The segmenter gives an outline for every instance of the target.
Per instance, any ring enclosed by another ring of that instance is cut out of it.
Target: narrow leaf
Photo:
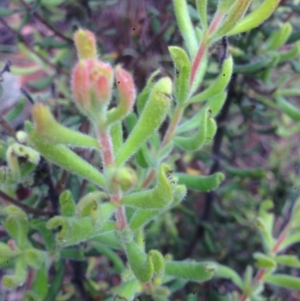
[[[207,192],[216,189],[225,178],[224,174],[220,172],[219,172],[212,175],[207,176],[197,175],[192,175],[184,173],[175,173],[175,176],[178,177],[178,182],[187,186],[187,188],[204,192]]]
[[[99,172],[92,166],[80,157],[66,147],[62,145],[54,145],[45,141],[40,137],[36,131],[33,131],[30,135],[30,141],[38,152],[47,159],[51,161],[59,166],[64,168],[75,173],[80,176],[102,187],[104,186],[104,179],[103,175]]]
[[[267,283],[282,287],[289,289],[293,289],[299,291],[300,291],[300,278],[292,276],[281,274],[273,274],[275,275],[270,275],[265,278],[264,281]]]
[[[136,152],[144,143],[158,128],[161,124],[165,118],[167,113],[170,106],[170,96],[172,88],[171,80],[166,77],[158,81],[154,86],[149,96],[149,98],[144,108],[138,121],[134,128],[120,150],[116,158],[116,164],[121,165],[126,162],[129,158],[135,154]]]
[[[227,35],[230,36],[245,32],[250,30],[258,26],[268,19],[274,11],[280,2],[280,0],[265,0],[260,6],[249,14],[236,25]]]
[[[214,263],[208,262],[203,262],[197,263],[199,262],[183,261],[166,261],[165,264],[165,271],[168,275],[189,280],[191,281],[202,282],[206,281],[212,278],[217,268],[217,267]]]

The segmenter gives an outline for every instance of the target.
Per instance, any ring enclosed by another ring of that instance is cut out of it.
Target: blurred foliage
[[[257,225],[257,219],[263,200],[272,200],[274,204],[272,211],[275,215],[274,236],[278,236],[289,222],[294,204],[299,195],[299,132],[300,108],[299,103],[300,41],[299,1],[281,1],[275,13],[263,24],[253,30],[229,38],[229,51],[234,59],[234,71],[228,89],[228,96],[221,112],[217,117],[218,131],[211,146],[206,146],[200,151],[186,153],[182,151],[170,155],[167,162],[174,162],[178,171],[191,174],[209,175],[219,171],[226,173],[226,179],[218,189],[211,192],[190,191],[185,201],[173,210],[160,216],[155,223],[151,223],[146,227],[148,249],[159,249],[164,254],[171,253],[176,260],[191,257],[196,260],[208,259],[232,268],[242,277],[254,266],[254,253],[264,251]],[[101,59],[115,64],[120,63],[133,74],[138,91],[142,90],[148,77],[154,70],[161,69],[163,74],[173,76],[173,65],[168,50],[168,45],[182,45],[182,38],[177,28],[171,1],[64,0],[10,1],[2,0],[0,14],[0,55],[3,67],[7,59],[11,61],[10,72],[17,77],[7,82],[3,72],[3,82],[13,86],[12,91],[22,86],[25,93],[0,94],[1,134],[0,149],[1,181],[11,184],[5,194],[21,203],[24,210],[36,217],[30,220],[27,245],[30,264],[30,250],[39,250],[41,259],[45,250],[54,250],[52,233],[45,226],[46,219],[40,214],[51,211],[58,212],[58,195],[66,189],[70,190],[74,199],[78,200],[88,193],[95,191],[95,186],[56,166],[50,165],[42,158],[37,165],[23,157],[19,159],[23,180],[17,184],[10,181],[6,158],[6,150],[16,132],[24,129],[24,121],[29,118],[31,107],[27,95],[50,106],[60,124],[85,133],[90,133],[90,124],[72,103],[72,94],[70,88],[70,73],[76,59],[72,37],[75,30],[81,26],[95,33]],[[10,294],[23,295],[29,287],[47,300],[103,300],[110,295],[110,289],[120,283],[119,273],[123,270],[124,264],[115,253],[94,242],[87,246],[83,243],[51,254],[56,261],[49,270],[49,288],[45,296],[45,266],[41,267],[35,280],[28,278],[25,287],[3,293],[14,301]],[[220,277],[202,284],[174,281],[169,287],[173,299],[184,300],[229,300],[230,292],[240,292],[233,281]],[[217,42],[210,49],[208,67],[201,90],[212,84],[219,73],[218,59],[222,54],[222,44]],[[265,288],[264,295],[268,300],[299,300],[299,293],[286,287],[282,288],[272,285],[277,279],[271,279]],[[95,152],[81,149],[75,152],[97,168],[101,168]],[[294,263],[291,267],[279,266],[278,273],[299,277],[299,271]],[[193,1],[188,1],[190,14],[194,26],[199,26],[200,20]],[[299,241],[280,253],[300,256]],[[189,105],[185,118],[189,119],[202,105],[198,103]],[[14,252],[10,261],[0,262],[3,269],[14,268]],[[1,243],[11,242],[7,233],[1,226],[0,231]],[[218,1],[209,1],[208,19],[212,16]],[[5,195],[0,195],[1,203],[8,205],[10,201]],[[251,9],[255,8],[261,1],[253,1]],[[138,300],[151,300],[148,296],[142,295]],[[167,122],[160,129],[161,134],[166,131]],[[17,262],[21,271],[25,263]],[[27,208],[33,208],[39,211],[31,212]]]

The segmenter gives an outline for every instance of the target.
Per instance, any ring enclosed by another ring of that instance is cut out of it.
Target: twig
[[[59,195],[54,184],[53,183],[49,167],[47,163],[44,158],[42,158],[39,165],[40,169],[44,176],[43,178],[43,182],[48,188],[48,198],[50,199],[52,206],[54,216],[55,214],[56,216],[59,212]]]
[[[25,210],[26,212],[31,213],[35,215],[44,216],[53,216],[53,212],[47,212],[34,208],[33,208],[22,203],[17,200],[16,200],[8,195],[2,191],[0,191],[0,197],[9,202]]]
[[[73,274],[72,281],[73,283],[76,287],[81,297],[81,300],[92,301],[93,299],[88,293],[85,288],[84,283],[84,282],[86,279],[84,271],[82,265],[80,261],[72,260],[70,260],[70,264],[71,264],[73,270]]]
[[[40,15],[39,15],[36,11],[31,14],[37,19],[49,29],[58,36],[70,44],[73,44],[73,40],[65,36],[59,31],[50,24]],[[21,0],[20,1],[27,11],[28,12],[32,11],[30,7],[25,1]]]
[[[0,118],[0,124],[9,134],[15,138],[16,138],[16,133],[14,129],[1,117]]]
[[[0,22],[20,40],[28,50],[36,55],[40,59],[45,63],[50,66],[55,70],[60,71],[65,74],[69,76],[69,72],[65,69],[57,66],[47,59],[39,54],[38,52],[33,49],[23,37],[19,35],[19,33],[12,29],[6,22],[3,18],[0,18]]]

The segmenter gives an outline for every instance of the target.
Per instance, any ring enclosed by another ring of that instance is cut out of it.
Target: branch
[[[50,24],[40,15],[36,12],[36,11],[31,14],[37,19],[49,29],[58,36],[62,39],[70,44],[73,44],[73,40],[65,36],[59,31],[56,29]],[[20,1],[25,8],[28,13],[31,13],[31,9],[30,7],[25,1],[21,0]]]
[[[31,213],[35,215],[44,216],[53,216],[53,212],[47,212],[34,208],[33,208],[22,203],[17,200],[16,200],[8,195],[2,191],[0,189],[0,197],[5,200],[24,210],[29,213]]]

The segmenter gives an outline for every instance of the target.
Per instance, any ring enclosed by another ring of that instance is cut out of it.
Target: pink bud
[[[116,75],[116,83],[118,91],[118,106],[110,110],[107,115],[107,124],[111,124],[126,117],[132,110],[135,101],[136,95],[136,91],[133,79],[131,75],[127,71],[123,69],[119,66],[115,67]]]
[[[85,59],[78,62],[75,67],[72,74],[72,89],[75,101],[81,111],[86,115],[90,117],[97,116],[102,109],[108,104],[111,98],[112,91],[113,77],[113,71],[112,67],[108,64],[103,62],[96,59]]]
[[[127,71],[123,69],[119,66],[115,67],[116,73],[116,81],[120,99],[119,100],[126,110],[129,111],[131,110],[134,104],[136,93],[134,82],[132,76]]]

